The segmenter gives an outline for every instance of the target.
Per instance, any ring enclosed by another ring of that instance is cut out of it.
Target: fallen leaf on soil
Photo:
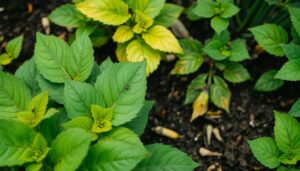
[[[203,156],[214,157],[218,157],[222,156],[222,154],[218,152],[210,151],[210,150],[203,147],[202,146],[199,150],[200,155]]]
[[[162,127],[163,126],[158,126],[154,128],[154,130],[157,134],[162,135],[169,138],[173,139],[177,139],[183,137],[176,132],[175,131],[168,128]]]
[[[28,13],[32,13],[33,11],[33,4],[32,3],[28,3],[27,5],[27,9]]]

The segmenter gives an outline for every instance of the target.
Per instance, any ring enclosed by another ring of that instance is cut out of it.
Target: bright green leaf
[[[288,59],[288,60],[299,59],[300,59],[300,46],[293,43],[289,43],[291,44],[285,44],[281,45],[282,48],[284,52]]]
[[[113,117],[113,125],[117,126],[129,121],[134,118],[141,109],[143,105],[146,91],[146,73],[145,62],[139,63],[121,63],[115,64],[107,69],[99,76],[95,85],[97,90],[103,98],[106,108],[112,107],[114,112]]]
[[[31,98],[30,91],[22,81],[10,74],[6,73],[0,71],[0,118],[10,119],[11,118],[15,118],[16,116],[15,114],[18,112],[23,111],[26,109],[29,102]]]
[[[163,8],[160,12],[159,14],[155,19],[155,24],[157,25],[161,25],[166,27],[170,27],[178,18],[184,9],[182,6],[177,5],[169,3],[166,3]]]
[[[250,30],[254,36],[254,37],[259,44],[261,46],[269,53],[276,56],[282,56],[285,54],[284,53],[280,45],[282,44],[286,44],[288,41],[288,35],[286,31],[280,26],[273,24],[265,24],[263,25],[254,27],[250,29]]]
[[[238,39],[234,41],[233,41],[231,45],[229,60],[234,62],[238,62],[242,61],[246,59],[250,59],[250,55],[249,55],[246,43],[246,41],[242,39]]]
[[[227,3],[223,3],[221,4],[221,8],[225,9],[224,10],[221,14],[221,17],[224,18],[229,18],[237,14],[240,10],[237,6],[232,3],[225,2]]]
[[[97,144],[93,145],[89,150],[88,154],[82,167],[86,170],[101,171],[129,171],[133,169],[138,163],[148,155],[148,153],[143,145],[140,141],[138,136],[128,129],[120,127],[113,130],[101,136]]]
[[[21,36],[19,36],[13,39],[8,42],[5,49],[7,53],[10,56],[14,59],[16,59],[19,55],[21,51],[24,37],[23,36],[22,34]]]
[[[134,170],[135,171],[187,171],[193,171],[197,166],[198,168],[199,164],[194,162],[191,158],[181,151],[177,149],[167,145],[159,144],[150,144],[152,145],[147,145],[146,148],[151,154],[152,155],[145,159],[140,163],[138,165]]]
[[[73,81],[68,81],[70,82],[66,82],[64,90],[64,97],[65,107],[70,118],[75,118],[79,116],[92,116],[91,113],[91,105],[94,104],[102,104],[100,99],[100,95],[97,92],[95,88],[91,85],[90,84]]]
[[[85,25],[89,20],[80,12],[76,9],[74,5],[68,4],[64,5],[63,5],[57,8],[53,11],[51,13],[49,16],[49,19],[54,23],[61,26],[66,27],[72,28],[73,27],[79,27]]]
[[[155,18],[160,12],[163,8],[165,3],[165,0],[129,0],[128,2],[130,7],[135,11],[138,10],[142,12],[146,15],[152,18]]]
[[[215,32],[219,34],[223,31],[227,29],[229,25],[229,20],[227,19],[222,18],[218,16],[216,16],[212,18],[211,22],[211,26],[214,30]]]
[[[215,8],[219,7],[218,6],[218,5],[215,1],[209,0],[198,0],[197,3],[196,7],[193,10],[196,15],[204,18],[210,18],[214,16],[215,14]]]
[[[296,117],[300,117],[300,99],[298,99],[293,105],[290,110],[288,114],[291,116]]]
[[[101,133],[110,131],[112,128],[112,118],[113,112],[112,108],[104,108],[98,105],[92,105],[91,108],[92,116],[94,123],[93,121],[92,130],[90,130],[94,133]]]
[[[276,78],[289,81],[296,81],[300,80],[300,59],[293,59],[295,60],[291,60],[285,63],[282,67],[278,72],[275,77]]]
[[[124,42],[128,41],[133,38],[134,34],[134,33],[129,26],[120,26],[120,28],[119,26],[113,36],[113,40],[116,42],[120,43],[124,43]]]
[[[298,3],[296,4],[297,3],[288,5],[288,9],[289,11],[291,20],[296,31],[297,31],[298,35],[300,35],[300,7]]]
[[[257,160],[262,164],[267,167],[272,169],[277,168],[280,164],[279,160],[278,160],[280,153],[279,149],[277,147],[275,142],[273,138],[267,137],[264,137],[249,141],[248,142],[253,153]]]
[[[255,90],[265,92],[275,91],[276,90],[282,86],[283,86],[284,82],[283,80],[276,79],[274,78],[277,73],[277,71],[275,70],[269,70],[269,71],[260,76],[258,80],[256,82],[255,86]]]
[[[51,149],[48,156],[50,161],[55,164],[54,169],[56,171],[74,171],[78,168],[80,164],[87,154],[89,147],[91,139],[91,138],[90,134],[85,131],[81,129],[75,128],[71,129],[69,129],[65,131],[58,135],[51,145]]]

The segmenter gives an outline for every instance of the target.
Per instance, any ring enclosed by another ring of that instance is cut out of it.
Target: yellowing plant
[[[113,36],[113,40],[118,43],[116,54],[119,61],[124,61],[137,62],[147,60],[147,73],[149,74],[156,70],[164,53],[182,53],[182,49],[172,32],[167,29],[179,16],[183,9],[182,7],[171,4],[165,4],[165,0],[90,0],[86,0],[77,4],[76,5],[77,9],[88,17],[108,25],[118,26]]]

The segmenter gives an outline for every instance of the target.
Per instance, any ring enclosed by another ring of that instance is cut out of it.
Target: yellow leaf
[[[116,54],[117,58],[119,62],[124,62],[128,61],[127,58],[126,51],[127,43],[125,44],[124,42],[123,44],[119,44],[117,45]]]
[[[121,0],[86,0],[76,5],[77,9],[88,17],[101,22],[105,24],[112,25],[120,25],[126,22],[131,16],[128,12],[128,5],[124,2]]]
[[[113,36],[113,40],[116,42],[121,43],[123,43],[131,39],[132,39],[132,38],[134,35],[134,33],[129,26],[120,26],[116,31]]]
[[[208,106],[208,104],[209,96],[207,91],[202,91],[196,99],[193,104],[193,113],[191,118],[191,122],[195,119],[203,115],[207,112]]]
[[[152,18],[151,18],[139,11],[136,11],[136,15],[135,20],[136,24],[133,28],[133,31],[138,34],[143,33],[141,32],[146,32],[148,28],[152,26],[154,22]]]
[[[138,62],[146,60],[147,64],[147,73],[148,75],[154,71],[155,70],[156,70],[160,62],[161,58],[161,53],[158,51],[151,48],[151,47],[144,43],[138,40],[132,40],[128,45],[126,49],[127,57],[128,61],[133,62]]]
[[[99,133],[106,132],[112,129],[112,116],[113,112],[112,108],[104,108],[100,106],[96,105],[92,105],[91,109],[92,115],[94,122],[92,126],[92,130],[90,130],[94,133]]]
[[[7,54],[5,53],[1,55],[0,56],[0,65],[6,65],[10,64],[13,59]]]
[[[153,48],[161,51],[165,52],[182,53],[182,49],[180,46],[178,41],[172,33],[172,32],[165,28],[165,27],[157,25],[151,27],[147,32],[142,34],[142,36],[146,43]]]

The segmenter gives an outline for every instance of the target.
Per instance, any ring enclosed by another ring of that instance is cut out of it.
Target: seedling
[[[64,171],[87,170],[112,171],[137,170],[145,170],[149,168],[180,171],[184,170],[191,171],[199,165],[182,152],[170,146],[159,144],[155,144],[144,146],[139,138],[146,126],[148,115],[154,102],[145,100],[146,88],[146,62],[130,63],[113,63],[109,58],[100,65],[94,62],[92,43],[86,32],[79,36],[70,46],[61,39],[37,33],[37,42],[35,46],[34,57],[22,65],[17,71],[15,76],[4,72],[0,72],[0,143],[1,149],[0,166],[15,170],[60,170]]]
[[[13,61],[11,60],[17,59],[20,54],[22,47],[23,41],[23,37],[22,35],[13,39],[8,42],[5,48],[5,52],[1,54],[0,52],[0,65],[7,65],[11,63]]]
[[[234,83],[240,83],[245,81],[251,79],[250,75],[245,67],[238,63],[250,58],[246,45],[245,40],[239,39],[232,41],[231,42],[229,32],[225,31],[217,35],[216,35],[210,40],[206,41],[204,46],[201,42],[194,39],[188,39],[179,41],[184,51],[183,55],[179,55],[179,59],[171,73],[172,74],[179,74],[181,75],[193,73],[199,70],[203,63],[207,63],[209,67],[209,72],[201,74],[194,79],[188,87],[186,98],[184,103],[188,104],[193,102],[193,112],[191,120],[192,121],[198,117],[203,115],[208,111],[209,98],[218,107],[223,109],[228,112],[230,103],[231,92],[224,78],[228,81]],[[217,70],[223,72],[223,77],[218,76]]]

